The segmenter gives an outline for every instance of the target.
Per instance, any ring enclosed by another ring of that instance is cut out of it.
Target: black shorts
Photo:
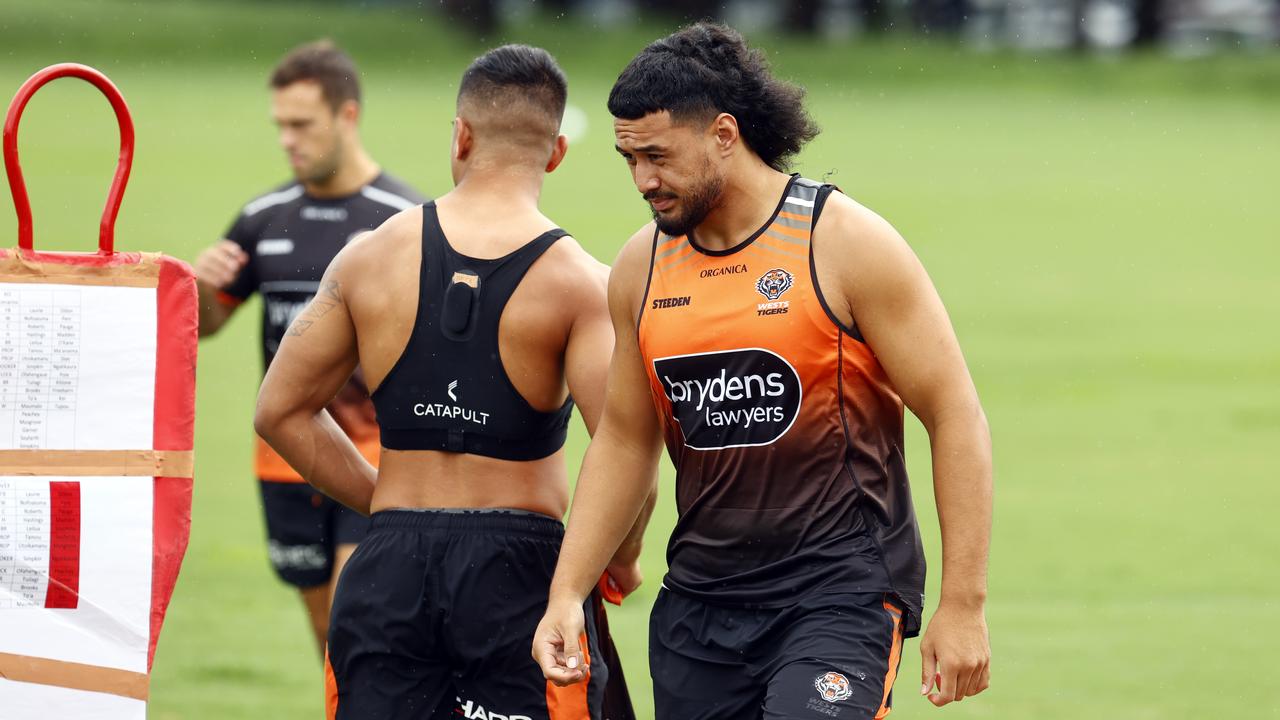
[[[870,720],[888,715],[891,704],[890,692],[902,652],[901,607],[882,593],[813,595],[780,609],[743,609],[712,606],[665,589],[660,592],[652,612],[650,628],[650,662],[657,720],[704,720],[811,719]]]
[[[309,588],[328,584],[332,580],[335,549],[340,545],[359,544],[368,530],[369,519],[322,494],[304,482],[263,481],[259,481],[267,530],[269,559],[276,573],[285,583],[301,588]]]
[[[543,615],[563,533],[561,522],[544,516],[516,511],[438,511],[392,510],[373,514],[371,530],[343,571],[333,603],[329,634],[327,680],[330,712],[339,720],[476,718],[518,720],[599,720],[610,669],[605,662],[590,600],[586,612],[590,674],[587,682],[560,689],[548,683],[531,655],[533,634]]]

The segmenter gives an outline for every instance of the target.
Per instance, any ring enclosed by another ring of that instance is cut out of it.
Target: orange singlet
[[[669,544],[665,587],[711,604],[780,607],[809,592],[889,592],[909,608],[908,637],[918,631],[925,565],[903,459],[903,406],[880,364],[855,327],[843,327],[829,310],[815,281],[810,233],[832,188],[795,176],[766,226],[733,248],[717,252],[698,247],[696,237],[655,236],[649,282],[638,323],[638,338],[669,453],[677,469],[678,522]]]

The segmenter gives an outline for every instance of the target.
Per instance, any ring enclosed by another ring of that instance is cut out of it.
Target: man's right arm
[[[249,261],[249,257],[241,245],[231,240],[225,239],[203,250],[192,266],[196,276],[199,300],[199,336],[204,337],[214,334],[225,324],[238,306],[239,302],[228,302],[224,291],[234,283]]]
[[[648,268],[653,233],[651,225],[630,239],[611,271],[608,294],[615,339],[601,421],[584,457],[566,533],[549,596],[547,611],[534,636],[533,654],[548,679],[560,686],[581,681],[585,676],[579,638],[585,625],[581,606],[623,540],[633,528],[651,490],[661,448],[660,426],[651,400],[648,379],[637,342],[636,321]]]

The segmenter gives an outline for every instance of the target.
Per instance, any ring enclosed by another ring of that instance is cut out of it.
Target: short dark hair
[[[735,116],[745,143],[771,167],[785,171],[801,148],[820,131],[803,106],[804,88],[775,78],[762,51],[748,47],[740,33],[722,24],[697,23],[650,44],[627,65],[612,88],[608,101],[609,111],[617,118],[635,120],[653,112],[668,111],[676,121],[707,121],[721,112]]]
[[[299,46],[288,53],[277,65],[270,76],[269,85],[275,89],[280,89],[301,81],[314,81],[320,85],[324,98],[335,113],[347,100],[361,101],[361,92],[358,77],[359,73],[353,60],[330,40],[320,40]]]
[[[567,79],[552,55],[544,49],[521,44],[509,44],[490,50],[474,60],[464,73],[459,86],[458,99],[473,98],[487,101],[517,99],[545,111],[558,127],[564,112],[567,96]],[[512,96],[506,99],[499,96]]]

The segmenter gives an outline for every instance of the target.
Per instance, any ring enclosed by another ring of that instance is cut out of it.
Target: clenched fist
[[[249,259],[247,254],[235,241],[223,240],[205,249],[197,258],[193,267],[197,280],[202,283],[217,289],[224,289],[233,282]]]

